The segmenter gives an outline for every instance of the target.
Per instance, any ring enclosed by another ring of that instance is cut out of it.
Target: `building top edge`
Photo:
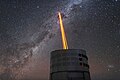
[[[79,53],[84,52],[82,53],[86,54],[86,51],[82,49],[58,49],[60,50],[55,50],[51,52],[51,54],[58,53]]]

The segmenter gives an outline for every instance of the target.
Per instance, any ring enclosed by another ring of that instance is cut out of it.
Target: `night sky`
[[[59,26],[58,18],[57,14],[60,10],[64,16],[63,18],[63,22],[65,27],[66,34],[68,41],[69,48],[76,49],[83,49],[87,51],[87,54],[89,58],[90,70],[92,80],[120,80],[120,1],[118,0],[0,0],[0,79],[3,80],[49,80],[50,52],[57,49],[62,49],[61,36]]]

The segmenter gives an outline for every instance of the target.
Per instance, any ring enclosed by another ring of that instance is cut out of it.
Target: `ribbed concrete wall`
[[[86,51],[81,49],[71,49],[67,50],[58,50],[51,52],[50,68],[50,79],[53,80],[91,80],[90,77],[89,68],[88,61],[88,57],[86,55]]]

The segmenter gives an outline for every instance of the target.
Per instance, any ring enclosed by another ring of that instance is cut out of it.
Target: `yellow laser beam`
[[[68,49],[68,46],[66,37],[64,28],[62,18],[62,16],[60,12],[58,12],[59,20],[61,32],[62,38],[63,49]]]

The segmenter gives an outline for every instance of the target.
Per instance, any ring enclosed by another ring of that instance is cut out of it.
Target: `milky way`
[[[0,79],[5,80],[7,79],[12,80],[17,80],[21,79],[26,80],[26,79],[30,80],[48,80],[49,76],[49,72],[50,52],[57,49],[61,49],[62,47],[60,32],[58,21],[58,17],[57,15],[58,11],[61,11],[64,16],[63,18],[63,22],[65,27],[66,35],[67,33],[68,44],[70,48],[79,49],[83,49],[87,51],[87,54],[89,58],[90,70],[92,80],[120,80],[119,74],[120,74],[120,38],[120,1],[118,0],[82,0],[0,0]]]

